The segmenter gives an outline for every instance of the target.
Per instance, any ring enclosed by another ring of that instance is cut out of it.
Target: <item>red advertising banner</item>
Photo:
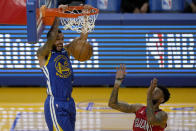
[[[0,24],[7,24],[22,25],[26,25],[27,22],[26,17],[26,0],[0,0]]]

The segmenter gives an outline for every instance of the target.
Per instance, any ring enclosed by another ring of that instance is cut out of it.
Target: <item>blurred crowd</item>
[[[121,12],[124,13],[148,13],[149,11],[149,4],[148,0],[122,0],[121,3]]]
[[[180,13],[196,13],[196,0],[177,0],[177,2],[182,1],[183,3],[183,9],[179,10],[171,11],[157,10],[152,11],[152,8],[150,11],[150,1],[152,2],[152,1],[156,2],[158,1],[162,2],[165,1],[167,5],[167,2],[171,4],[171,2],[175,2],[174,0],[56,0],[58,1],[58,5],[63,4],[77,5],[81,4],[85,4],[85,3],[89,4],[94,4],[93,6],[95,7],[95,2],[96,4],[99,3],[106,4],[111,5],[109,4],[114,4],[115,1],[117,1],[116,4],[120,4],[119,13],[151,13],[149,12],[157,13],[155,12],[161,13],[173,13],[171,12]],[[97,8],[101,8],[99,5]],[[173,8],[172,5],[171,8]],[[174,4],[176,3],[172,3]]]
[[[196,0],[188,0],[190,1],[187,0],[185,4],[185,7],[184,12],[187,13],[196,13]]]
[[[124,13],[148,13],[150,12],[149,7],[149,0],[122,0],[121,3],[121,12]],[[184,8],[182,11],[177,11],[175,12],[184,13],[196,13],[196,0],[183,0]],[[163,11],[162,11],[163,13],[165,12]],[[167,12],[169,11],[164,11]]]

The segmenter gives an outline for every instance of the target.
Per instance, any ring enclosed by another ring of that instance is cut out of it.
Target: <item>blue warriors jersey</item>
[[[45,78],[47,82],[47,94],[51,96],[62,98],[72,97],[71,96],[72,88],[73,74],[73,70],[66,50],[65,49],[61,49],[63,50],[59,52],[53,51],[52,50],[49,54],[48,59],[45,66],[42,67],[42,69],[44,73]]]

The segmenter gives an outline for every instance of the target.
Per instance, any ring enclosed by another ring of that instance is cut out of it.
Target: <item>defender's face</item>
[[[160,103],[162,103],[164,100],[164,95],[161,89],[160,89],[156,87],[152,94],[152,100],[154,101],[153,104]]]
[[[63,47],[64,39],[64,37],[62,33],[58,33],[56,40],[54,44],[55,47],[54,47],[57,51],[61,51]]]

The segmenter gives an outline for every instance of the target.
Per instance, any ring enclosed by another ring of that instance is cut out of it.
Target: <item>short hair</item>
[[[51,31],[50,30],[47,34],[47,38],[51,37],[50,36]],[[63,32],[59,29],[58,28],[58,33],[62,33]]]
[[[161,103],[164,103],[168,101],[170,97],[170,93],[168,89],[164,86],[158,86],[159,89],[162,90],[164,97],[164,101]]]
[[[59,29],[58,28],[58,33],[62,33],[63,32]]]

